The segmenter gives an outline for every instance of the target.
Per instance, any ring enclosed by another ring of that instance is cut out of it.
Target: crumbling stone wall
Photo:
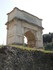
[[[7,47],[0,48],[0,70],[53,70],[53,53],[45,53],[38,51],[29,51],[20,49],[13,47],[14,48],[10,47],[7,46]]]

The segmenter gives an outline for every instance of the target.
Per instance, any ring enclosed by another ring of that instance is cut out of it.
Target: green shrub
[[[47,45],[46,43],[45,50],[53,50],[53,43],[48,43]]]

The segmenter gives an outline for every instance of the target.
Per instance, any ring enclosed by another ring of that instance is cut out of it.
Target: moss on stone
[[[1,48],[0,49],[0,70],[53,70],[53,53],[48,52],[50,53],[43,51],[39,50],[35,50],[29,49],[31,50],[26,49],[28,50],[21,48],[16,47],[18,46],[14,46],[10,45],[12,46],[5,46]]]

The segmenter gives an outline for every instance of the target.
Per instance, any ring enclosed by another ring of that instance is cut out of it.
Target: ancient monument
[[[39,48],[43,48],[43,44],[42,33],[43,28],[42,25],[42,19],[39,18],[33,15],[26,12],[15,7],[11,12],[7,14],[8,16],[8,20],[6,24],[7,26],[7,46],[9,44],[13,44],[24,45],[24,36],[26,36],[27,40],[28,47],[34,47]]]

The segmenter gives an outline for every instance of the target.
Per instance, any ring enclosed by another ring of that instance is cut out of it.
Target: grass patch
[[[26,47],[22,46],[14,45],[10,45],[8,46],[19,48],[23,50],[34,51],[38,49]]]
[[[44,53],[53,53],[53,51],[47,50],[43,50]]]
[[[31,48],[22,46],[14,45],[10,45],[8,46],[19,48],[23,50],[32,51],[39,51],[45,53],[53,53],[53,51],[50,51],[42,49]]]
[[[51,51],[50,50],[44,50],[44,49],[29,48],[30,47],[18,46],[18,45],[8,45],[8,46],[10,46],[10,47],[15,47],[15,48],[18,48],[23,50],[27,50],[27,51],[39,51],[44,53],[53,53],[53,50]],[[0,45],[0,48],[5,47],[4,45]],[[7,45],[6,45],[7,46]]]

